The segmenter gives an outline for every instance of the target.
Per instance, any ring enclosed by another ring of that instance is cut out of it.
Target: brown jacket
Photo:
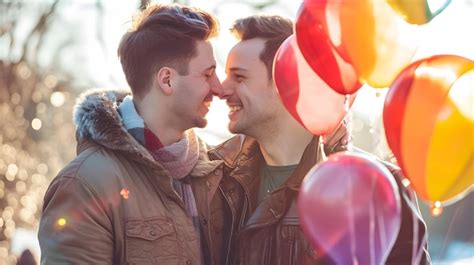
[[[321,159],[317,137],[315,137],[307,147],[298,166],[283,186],[275,190],[260,205],[256,205],[259,182],[259,166],[264,161],[257,142],[249,137],[244,137],[239,135],[229,140],[211,151],[211,158],[222,159],[225,163],[224,173],[238,182],[241,186],[233,189],[239,192],[232,197],[236,200],[241,200],[240,205],[242,212],[242,220],[236,219],[238,235],[234,235],[234,244],[238,245],[238,249],[234,249],[233,263],[243,265],[283,265],[332,264],[312,249],[299,226],[299,220],[296,208],[295,199],[302,181],[307,172]],[[392,165],[385,163],[394,175],[399,187],[402,204],[402,222],[400,232],[392,251],[385,264],[411,264],[413,244],[413,220],[416,220],[419,230],[418,240],[417,244],[422,252],[422,264],[429,263],[429,257],[426,250],[426,227],[420,215],[414,194],[401,185],[401,174],[399,169]],[[328,142],[325,148],[326,154],[340,151],[345,148],[341,143],[344,134],[340,128]]]
[[[165,169],[153,159],[146,149],[122,128],[119,115],[116,108],[126,94],[118,92],[96,91],[83,96],[75,110],[78,140],[78,156],[64,168],[52,182],[46,192],[39,231],[42,264],[185,264],[202,264],[199,249],[201,243],[209,264],[222,264],[227,257],[228,235],[224,232],[223,213],[228,212],[227,200],[219,188],[219,184],[222,178],[222,161],[210,161],[206,153],[206,146],[200,141],[201,152],[197,164],[191,173],[193,189],[200,218],[204,242],[200,242],[191,218],[186,212],[183,202],[173,188],[171,177]]]

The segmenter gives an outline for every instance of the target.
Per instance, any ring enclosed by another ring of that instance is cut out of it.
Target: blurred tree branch
[[[139,9],[139,10],[143,10],[146,9],[147,5],[148,6],[150,2],[150,0],[140,0]]]
[[[42,14],[38,20],[35,26],[29,34],[23,44],[23,53],[19,61],[26,61],[26,57],[30,49],[30,45],[32,45],[32,38],[37,34],[38,40],[36,43],[36,47],[32,51],[34,55],[30,62],[35,63],[36,61],[37,48],[41,43],[43,39],[45,32],[47,28],[48,22],[53,15],[56,9],[56,7],[59,1],[57,0],[53,2],[50,8],[47,12]]]
[[[59,1],[32,3],[8,1],[0,1],[0,44],[4,50],[0,50],[0,137],[0,259],[8,264],[14,264],[14,258],[10,252],[10,241],[18,227],[36,229],[41,211],[42,198],[50,180],[57,172],[74,154],[74,144],[66,145],[74,134],[74,128],[71,119],[75,95],[68,79],[60,80],[54,72],[60,70],[59,65],[53,68],[43,69],[38,65],[38,55],[43,49],[46,37],[51,31]],[[58,43],[61,48],[72,44],[72,39]],[[50,54],[54,59],[63,49]]]

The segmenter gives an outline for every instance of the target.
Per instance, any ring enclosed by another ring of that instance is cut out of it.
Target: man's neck
[[[309,143],[314,136],[292,118],[290,117],[275,124],[278,129],[269,134],[256,137],[265,160],[268,165],[277,166],[282,166],[295,165],[299,163],[303,153]]]
[[[160,104],[154,104],[153,107],[146,107],[150,106],[150,102],[146,102],[148,99],[143,99],[142,101],[138,102],[134,100],[134,103],[139,114],[143,119],[148,129],[152,131],[159,139],[161,143],[165,146],[170,145],[182,139],[184,135],[184,130],[178,129],[173,124],[169,124],[168,120],[169,118],[165,115],[167,112],[161,110],[155,105],[162,105]]]
[[[143,117],[147,126],[160,141],[163,145],[163,146],[167,146],[177,142],[182,139],[184,135],[184,131],[177,130],[172,128],[166,127],[166,124],[160,124],[160,122],[157,122],[152,119],[148,119],[155,122],[149,123],[145,117]]]

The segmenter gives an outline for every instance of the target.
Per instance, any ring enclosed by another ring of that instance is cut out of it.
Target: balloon
[[[472,111],[472,104],[474,97],[474,61],[462,57],[451,55],[439,55],[420,60],[407,67],[395,80],[386,97],[383,116],[385,129],[388,143],[408,179],[410,179],[413,187],[420,197],[429,202],[441,201],[445,204],[459,200],[474,185],[473,149],[474,119]]]
[[[344,94],[351,94],[358,90],[361,86],[356,72],[350,61],[347,60],[347,56],[340,55],[332,44],[328,32],[328,23],[325,10],[328,3],[325,1],[306,1],[299,10],[295,25],[295,29],[298,45],[304,57],[311,68],[333,89],[339,93]]]
[[[273,73],[276,86],[284,105],[294,118],[304,126],[307,130],[316,135],[323,135],[332,132],[340,123],[345,115],[345,96],[337,93],[333,90],[313,72],[304,59],[298,48],[294,35],[292,35],[282,44],[276,54],[273,69]],[[355,94],[349,97],[349,102],[351,105],[355,98]]]
[[[390,85],[399,72],[409,64],[417,48],[416,33],[416,27],[409,25],[398,16],[384,1],[376,0],[357,0],[359,1],[346,0],[341,6],[340,12],[341,36],[340,42],[345,44],[345,48],[350,56],[353,63],[359,74],[361,80],[366,82],[373,87],[386,87]]]
[[[297,19],[295,29],[299,45],[306,59],[316,72],[336,91],[356,91],[358,87],[354,90],[353,72],[354,70],[360,83],[366,83],[375,88],[381,88],[388,87],[401,70],[409,64],[417,48],[419,34],[416,26],[407,23],[383,0],[308,0],[303,3]],[[348,78],[342,85],[340,80]],[[340,69],[334,72],[336,66]],[[339,80],[334,76],[339,74]],[[333,71],[328,75],[326,71]]]
[[[330,259],[336,264],[357,264],[374,265],[384,264],[397,238],[401,223],[401,206],[398,187],[393,176],[387,168],[372,158],[361,154],[350,154],[346,152],[341,152],[329,156],[327,161],[317,165],[310,170],[303,181],[297,202],[302,229],[314,248]]]
[[[422,62],[420,61],[414,64],[414,66],[407,69],[400,74],[404,78],[397,78],[392,85],[392,87],[398,87],[398,89],[389,91],[386,96],[385,102],[392,102],[389,104],[385,104],[383,115],[385,132],[387,140],[390,144],[391,150],[396,157],[400,157],[401,153],[400,144],[400,133],[404,115],[406,99],[408,96],[411,85],[413,81],[412,77],[416,68]],[[403,169],[403,161],[398,161],[399,166]]]
[[[390,4],[393,9],[400,14],[403,19],[409,23],[421,25],[429,22],[446,8],[451,2],[451,0],[445,1],[443,5],[435,12],[431,12],[430,7],[427,0],[387,0],[388,4]]]

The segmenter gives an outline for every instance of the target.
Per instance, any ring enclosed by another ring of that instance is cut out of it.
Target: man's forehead
[[[196,67],[201,69],[199,70],[204,70],[208,69],[215,68],[216,64],[216,63],[213,52],[212,45],[207,41],[198,41],[197,44],[197,49],[198,53],[196,57],[195,57],[191,60],[191,64],[198,66]]]
[[[228,57],[227,64],[227,68],[230,70],[243,70],[248,69],[251,65],[259,62],[262,63],[260,60],[260,54],[264,47],[264,41],[260,39],[253,39],[249,40],[242,41],[235,45],[231,50]]]
[[[265,45],[265,43],[263,39],[258,39],[253,39],[241,41],[232,48],[231,53],[233,53],[242,57],[252,58],[257,57],[259,56]]]

